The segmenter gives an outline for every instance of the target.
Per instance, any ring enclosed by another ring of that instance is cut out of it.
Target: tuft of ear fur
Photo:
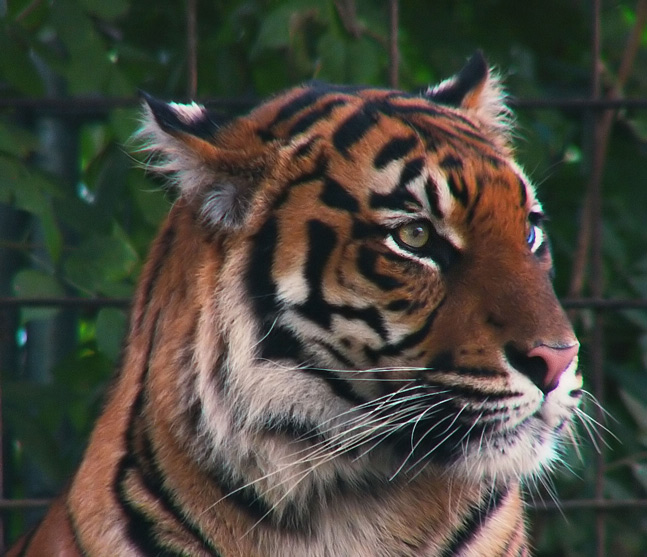
[[[198,104],[166,103],[142,92],[144,103],[143,124],[136,136],[141,144],[140,150],[150,154],[146,166],[153,171],[165,175],[182,196],[198,207],[202,219],[209,225],[222,228],[239,228],[243,225],[255,186],[249,175],[258,172],[249,168],[254,164],[253,157],[245,156],[217,146],[217,139],[221,129],[221,121],[215,114]]]
[[[489,130],[502,139],[504,144],[508,144],[512,130],[512,113],[505,103],[506,96],[499,77],[490,68],[481,50],[473,54],[462,69],[454,76],[435,86],[431,86],[424,92],[424,96],[434,102],[461,109],[471,113]]]

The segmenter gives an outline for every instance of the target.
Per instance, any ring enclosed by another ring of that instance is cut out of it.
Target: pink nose
[[[527,354],[527,358],[539,358],[543,360],[547,368],[540,387],[546,394],[554,389],[558,385],[560,377],[573,361],[577,355],[579,350],[579,344],[566,347],[554,347],[543,344],[530,350]]]

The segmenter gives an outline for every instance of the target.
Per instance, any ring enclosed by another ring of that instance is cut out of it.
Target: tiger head
[[[210,444],[214,452],[234,431],[245,432],[245,458],[264,452],[249,441],[274,435],[291,437],[294,442],[284,455],[307,454],[318,465],[357,467],[387,476],[418,473],[426,467],[453,471],[469,478],[525,478],[539,473],[560,457],[560,439],[567,433],[583,392],[577,366],[578,342],[551,285],[552,262],[543,221],[545,217],[532,185],[512,157],[510,114],[503,102],[500,84],[479,53],[454,77],[417,95],[384,89],[307,84],[276,96],[246,115],[223,124],[203,106],[162,103],[149,97],[143,133],[154,169],[169,175],[179,190],[178,208],[191,214],[195,236],[213,245],[213,261],[202,263],[202,312],[197,323],[195,367],[202,410],[200,443]]]

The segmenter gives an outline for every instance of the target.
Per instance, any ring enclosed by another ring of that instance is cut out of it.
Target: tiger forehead
[[[328,86],[318,85],[314,87],[297,88],[262,105],[252,112],[249,118],[254,122],[258,136],[264,141],[279,140],[288,141],[301,134],[308,133],[329,137],[342,156],[351,156],[351,149],[382,120],[398,121],[403,124],[425,144],[428,149],[434,149],[441,143],[467,142],[488,156],[500,156],[490,141],[479,130],[479,126],[459,110],[434,103],[425,98],[395,90],[342,86]]]
[[[535,201],[532,189],[519,169],[462,111],[434,103],[425,98],[387,89],[319,85],[292,90],[260,106],[249,115],[248,121],[257,139],[268,145],[277,143],[292,146],[297,156],[290,159],[290,185],[327,179],[324,192],[336,194],[335,204],[348,202],[345,209],[353,212],[361,208],[392,210],[469,223],[480,214],[491,216],[505,196],[520,209],[516,218],[525,218]],[[342,188],[350,195],[341,195]]]

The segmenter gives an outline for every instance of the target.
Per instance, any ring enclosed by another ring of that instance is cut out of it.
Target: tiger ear
[[[197,103],[184,104],[163,102],[145,93],[141,93],[144,103],[143,125],[137,135],[141,143],[141,150],[150,154],[147,167],[155,172],[165,175],[183,197],[196,207],[202,218],[207,224],[223,228],[239,228],[243,226],[252,195],[256,188],[250,177],[251,173],[258,176],[258,165],[251,153],[229,150],[218,145],[216,139],[225,120]]]
[[[504,143],[508,141],[511,128],[511,112],[505,103],[505,94],[499,78],[490,68],[481,50],[474,53],[462,69],[454,76],[435,86],[431,86],[424,92],[424,96],[434,102],[462,109],[474,114],[486,128],[503,135]]]

